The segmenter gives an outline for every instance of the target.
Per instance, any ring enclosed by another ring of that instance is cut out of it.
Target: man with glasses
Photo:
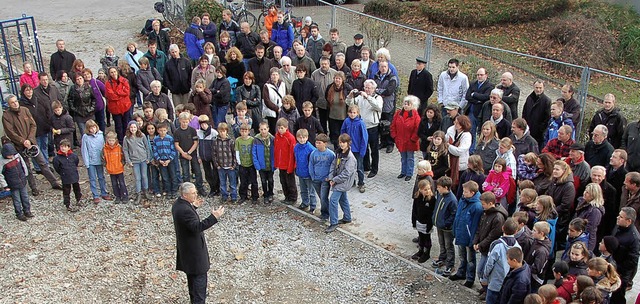
[[[191,303],[205,303],[207,283],[207,273],[210,267],[209,255],[205,239],[203,232],[218,222],[218,219],[223,215],[225,211],[224,207],[212,208],[211,213],[208,217],[201,221],[196,209],[203,205],[204,200],[198,197],[198,192],[195,185],[189,182],[181,184],[180,191],[181,196],[175,201],[172,207],[172,212],[177,245],[176,269],[184,272],[187,276],[189,292]]]
[[[284,82],[286,87],[286,94],[291,94],[292,86],[293,82],[297,79],[296,74],[296,67],[291,65],[291,59],[286,56],[281,58],[279,62],[281,66],[279,70],[280,80]]]
[[[620,211],[617,220],[617,224],[612,234],[618,240],[619,244],[618,250],[613,253],[614,259],[617,264],[617,270],[622,282],[620,288],[613,292],[610,303],[626,303],[625,297],[626,289],[632,282],[637,270],[640,253],[640,237],[634,224],[636,220],[637,213],[632,207],[623,207]]]
[[[614,148],[620,148],[622,136],[624,132],[624,128],[626,124],[626,120],[622,113],[620,113],[619,109],[615,107],[615,96],[610,93],[605,95],[602,104],[603,108],[596,112],[589,126],[588,130],[589,134],[593,134],[595,127],[599,125],[604,125],[608,128],[609,132],[606,139],[609,141]]]
[[[609,162],[610,158],[613,154],[614,148],[611,143],[607,140],[608,132],[608,128],[604,125],[601,124],[596,126],[591,133],[592,139],[586,144],[585,149],[585,161],[592,166],[606,166]]]

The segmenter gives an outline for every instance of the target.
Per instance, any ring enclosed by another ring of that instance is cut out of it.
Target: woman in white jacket
[[[269,129],[271,134],[275,134],[277,117],[281,107],[282,107],[282,99],[286,94],[286,85],[280,79],[279,69],[276,67],[270,68],[270,80],[264,85],[262,94],[263,100],[263,116],[268,120]]]
[[[449,153],[450,172],[449,174],[453,182],[452,190],[457,187],[460,174],[468,168],[469,149],[470,149],[472,142],[472,137],[470,132],[471,126],[471,121],[466,115],[460,115],[455,118],[453,126],[449,127],[446,133],[446,139],[449,143],[448,149]]]

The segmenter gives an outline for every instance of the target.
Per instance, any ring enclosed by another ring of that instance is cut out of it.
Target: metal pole
[[[331,25],[331,28],[335,28],[337,27],[336,16],[336,5],[332,5]]]
[[[590,68],[585,66],[582,71],[581,79],[580,82],[580,86],[578,94],[578,101],[580,105],[581,112],[583,113],[580,117],[580,121],[577,125],[576,136],[576,141],[579,141],[582,126],[584,119],[584,110],[585,105],[588,94],[588,89],[590,78],[591,73]]]
[[[280,4],[281,6],[280,10],[284,12],[285,10],[286,12],[286,0],[280,0]]]
[[[429,32],[426,36],[425,43],[425,54],[424,56],[427,63],[426,64],[426,69],[429,70],[430,68],[430,58],[432,53],[433,39],[433,35],[430,33]]]

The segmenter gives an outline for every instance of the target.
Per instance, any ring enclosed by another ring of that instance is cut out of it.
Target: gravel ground
[[[170,210],[171,200],[156,200],[138,205],[128,204],[124,205],[83,203],[78,213],[69,213],[62,208],[60,192],[50,191],[33,200],[33,212],[37,216],[26,223],[16,221],[10,200],[6,199],[0,203],[0,260],[2,296],[0,303],[87,303],[183,303],[188,302],[186,276],[175,270],[175,239]],[[209,275],[209,301],[217,303],[311,303],[320,301],[324,303],[452,303],[454,297],[458,303],[473,303],[470,293],[450,291],[451,283],[436,278],[423,269],[396,257],[385,251],[340,232],[327,235],[317,218],[279,204],[270,206],[245,204],[228,206],[221,222],[206,232],[212,265]],[[200,210],[201,217],[206,217],[212,206],[208,201]],[[88,183],[83,183],[83,193],[88,194]]]

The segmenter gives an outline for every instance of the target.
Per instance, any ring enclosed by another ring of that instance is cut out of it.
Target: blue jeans
[[[498,291],[494,291],[487,289],[486,298],[486,304],[496,304],[500,303],[500,292]]]
[[[363,156],[360,155],[360,153],[354,153],[355,158],[356,156],[357,164],[357,171],[358,181],[357,183],[360,187],[360,185],[364,185],[364,160]]]
[[[182,182],[190,182],[192,172],[195,176],[195,185],[198,191],[203,191],[203,184],[202,171],[200,165],[198,161],[197,156],[194,155],[190,161],[184,158],[180,157],[180,163],[182,170]]]
[[[173,159],[166,167],[161,165],[159,166],[160,172],[162,179],[163,188],[163,192],[173,194],[177,193],[178,185],[177,172],[176,172],[174,163],[178,163]]]
[[[25,213],[30,212],[30,203],[26,186],[19,189],[11,189],[11,194],[15,212],[16,216],[23,215]]]
[[[321,219],[329,219],[329,195],[330,185],[328,181],[316,181],[312,181],[315,192],[318,196],[320,200],[321,206]]]
[[[236,171],[235,169],[229,169],[219,168],[218,171],[220,181],[221,195],[223,200],[229,198],[233,200],[238,200]],[[228,192],[227,186],[227,182],[229,182],[229,186],[231,193]]]
[[[148,165],[148,175],[151,177],[150,182],[149,188],[151,188],[155,194],[160,193],[161,193],[160,188],[160,171],[158,166],[150,165]]]
[[[225,117],[229,108],[229,105],[225,105],[221,106],[219,105],[214,108],[215,109],[214,116],[214,122],[216,127],[217,127],[219,123],[227,121],[225,119]]]
[[[479,279],[482,284],[487,284],[488,282],[489,281],[485,278],[484,277],[484,270],[488,257],[488,255],[483,254],[482,253],[476,269],[477,271],[477,275]]]
[[[136,192],[139,193],[143,190],[145,191],[149,188],[148,186],[147,163],[143,161],[144,162],[137,163],[133,163],[133,168],[134,174],[136,181]]]
[[[49,165],[48,148],[48,134],[38,137],[36,137],[37,145],[39,149],[41,154],[42,154],[46,164]],[[40,167],[37,162],[33,162],[34,167],[37,171],[41,171]]]
[[[414,156],[415,152],[413,151],[407,151],[403,152],[400,152],[401,160],[401,174],[403,174],[407,176],[411,176],[413,175],[414,165]]]
[[[85,132],[85,129],[86,123],[78,122],[76,123],[78,127],[78,131],[80,135],[80,139]]]
[[[437,228],[437,232],[440,249],[438,260],[443,261],[446,267],[451,268],[455,267],[455,249],[453,243],[453,230],[446,230]]]
[[[97,198],[101,196],[106,196],[107,194],[106,186],[103,169],[103,165],[90,165],[87,167],[89,178],[90,184],[90,188],[94,198]],[[96,183],[96,179],[98,180],[100,188],[100,193],[98,191]]]
[[[301,196],[302,206],[310,206],[310,209],[315,209],[317,204],[316,202],[316,198],[312,180],[310,178],[306,178],[298,177],[299,181],[300,192]]]
[[[476,253],[472,246],[470,247],[462,245],[458,245],[458,255],[460,260],[460,264],[457,271],[457,275],[462,277],[466,277],[466,281],[473,282],[475,281]]]
[[[335,190],[331,193],[329,206],[330,224],[333,225],[338,225],[338,207],[339,205],[343,212],[343,220],[347,221],[351,221],[351,216],[349,202],[347,196],[347,192],[335,191]]]

